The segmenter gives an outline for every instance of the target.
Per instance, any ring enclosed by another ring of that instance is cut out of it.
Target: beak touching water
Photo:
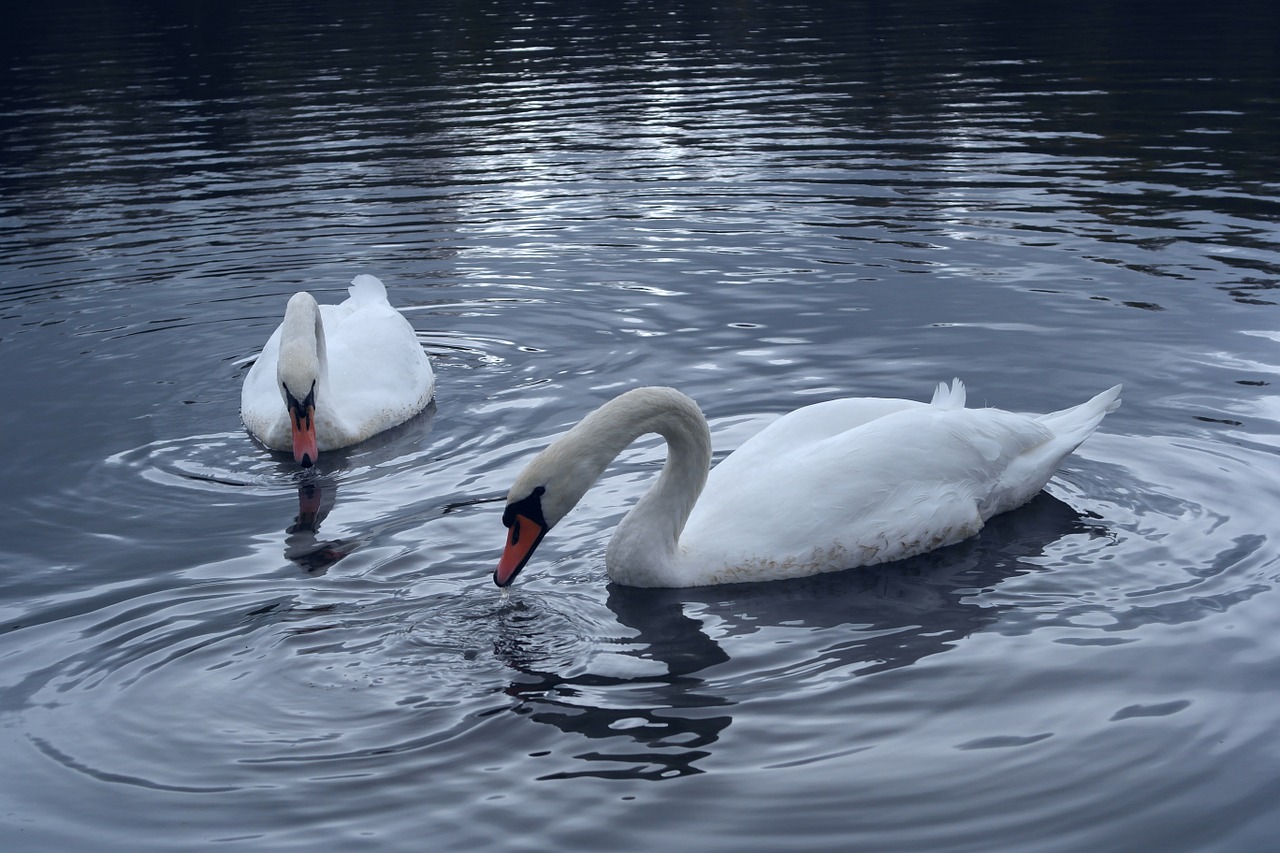
[[[292,449],[295,460],[304,468],[312,467],[318,459],[318,451],[315,422],[314,388],[304,401],[299,402],[289,394],[287,403],[292,429]]]
[[[318,453],[314,422],[314,409],[309,407],[301,415],[297,411],[291,412],[292,428],[292,444],[295,461],[305,468],[313,467],[318,457]]]
[[[541,498],[545,491],[544,487],[539,486],[526,498],[509,504],[504,512],[503,522],[508,528],[507,542],[493,576],[495,584],[501,587],[509,586],[529,560],[549,528],[544,517],[541,506]]]

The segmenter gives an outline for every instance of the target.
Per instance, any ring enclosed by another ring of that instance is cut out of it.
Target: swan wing
[[[904,399],[878,398],[843,398],[817,403],[792,411],[772,422],[750,438],[722,461],[713,471],[713,476],[724,478],[732,476],[751,476],[744,474],[776,456],[780,449],[792,449],[812,446],[826,439],[847,433],[880,418],[903,411],[925,408],[928,404]],[[742,468],[743,474],[734,473]]]
[[[345,434],[338,446],[355,443],[407,420],[425,407],[433,395],[435,379],[429,360],[408,320],[385,300],[385,290],[373,293],[359,292],[354,284],[351,297],[339,306],[321,306],[327,352],[332,410],[340,416]],[[370,279],[382,286],[373,276],[358,276],[355,281]]]
[[[1025,457],[1040,458],[1036,450],[1052,444],[1053,430],[1032,417],[996,410],[954,408],[936,398],[933,404],[883,405],[887,413],[826,436],[810,425],[763,432],[714,469],[680,539],[691,569],[711,574],[706,583],[794,576],[903,558],[962,540],[980,530],[985,519],[1014,499],[1027,500],[1045,484],[1054,467],[1028,464]],[[788,443],[773,440],[781,437],[799,439]]]
[[[278,325],[249,369],[242,387],[241,404],[241,418],[247,429],[268,448],[279,450],[289,450],[292,446],[292,435],[288,415],[277,384],[277,368],[282,328]]]
[[[950,386],[939,382],[930,404],[899,398],[841,398],[809,405],[793,411],[774,421],[750,439],[720,464],[730,470],[738,466],[755,464],[756,454],[772,456],[777,448],[793,448],[806,446],[831,437],[843,434],[883,417],[909,410],[921,410],[931,406],[943,410],[964,409],[966,394],[963,382],[956,378]]]

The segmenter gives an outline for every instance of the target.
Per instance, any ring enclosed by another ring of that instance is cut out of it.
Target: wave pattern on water
[[[575,849],[727,849],[1259,848],[1274,835],[1274,610],[1280,559],[1273,530],[1280,410],[1276,405],[1280,115],[1274,110],[1272,13],[1171,12],[1159,40],[1143,16],[1099,4],[1007,10],[992,4],[717,3],[688,8],[628,0],[602,13],[572,4],[435,3],[427,10],[260,1],[240,13],[160,4],[14,11],[0,74],[0,384],[7,455],[0,605],[0,699],[9,808],[0,837],[29,849],[315,846]],[[654,476],[664,451],[653,438],[631,447],[555,532],[512,592],[492,588],[504,491],[529,456],[602,400],[639,383],[679,385],[705,408],[718,460],[781,411],[850,393],[927,399],[935,383],[957,374],[976,404],[1048,412],[1123,380],[1126,399],[1038,498],[967,542],[903,563],[780,583],[660,592],[607,585],[602,562],[609,532]],[[246,435],[237,415],[243,374],[298,288],[333,302],[357,272],[379,274],[434,360],[438,398],[424,416],[302,472]]]

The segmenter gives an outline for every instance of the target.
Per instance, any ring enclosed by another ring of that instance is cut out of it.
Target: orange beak
[[[514,514],[508,527],[508,538],[502,555],[494,573],[494,583],[502,588],[508,586],[528,561],[547,531],[544,526],[521,514]]]
[[[318,458],[318,451],[314,417],[314,405],[304,405],[296,407],[290,407],[290,415],[292,426],[292,447],[295,460],[304,468],[308,468],[314,465]]]

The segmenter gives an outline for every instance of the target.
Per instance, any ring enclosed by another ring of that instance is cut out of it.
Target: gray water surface
[[[241,4],[35,4],[11,11],[0,72],[0,474],[0,846],[14,850],[1087,850],[1262,850],[1280,830],[1280,601],[1276,511],[1280,470],[1280,25],[1270,3],[1214,4],[1186,13],[1109,4],[898,3],[568,3],[291,4],[254,0]],[[609,586],[602,560],[611,529],[652,480],[664,450],[654,438],[632,447],[553,533],[508,595],[489,580],[504,539],[500,499],[527,458],[601,401],[637,384],[674,384],[701,403],[720,459],[776,414],[845,394],[922,398],[953,375],[968,383],[970,404],[1049,412],[1124,382],[1124,402],[1029,506],[994,520],[976,539],[903,563],[782,582],[672,592]],[[252,441],[238,423],[239,384],[296,289],[335,303],[357,273],[379,275],[435,360],[438,399],[420,418],[303,471]]]

